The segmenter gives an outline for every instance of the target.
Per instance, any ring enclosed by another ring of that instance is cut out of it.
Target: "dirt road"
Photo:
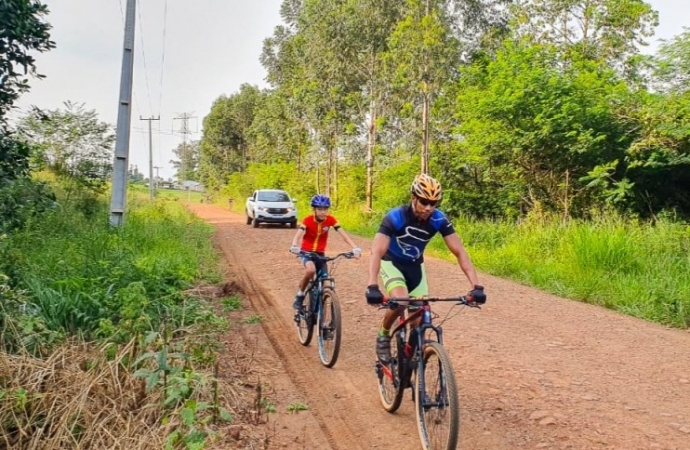
[[[482,310],[466,310],[444,324],[444,334],[459,383],[461,403],[461,449],[690,449],[690,333],[645,322],[590,305],[570,301],[488,275],[480,275],[490,300]],[[288,252],[294,229],[262,226],[257,230],[245,224],[245,217],[210,205],[189,205],[196,214],[217,227],[219,241],[228,263],[228,271],[242,286],[255,313],[263,317],[261,337],[255,342],[259,353],[277,369],[269,377],[281,399],[280,412],[293,402],[305,403],[309,410],[273,419],[276,432],[275,448],[338,449],[373,448],[420,449],[409,393],[397,414],[386,413],[379,404],[374,373],[374,336],[382,313],[366,306],[363,294],[367,276],[369,239],[354,239],[366,252],[361,260],[344,260],[334,273],[343,314],[344,335],[341,355],[335,367],[329,370],[320,365],[316,348],[299,346],[292,320],[291,303],[301,269],[297,259]],[[464,292],[467,284],[458,267],[450,263],[427,257],[427,267],[431,292],[435,295],[452,295]],[[329,253],[349,250],[336,233],[330,237]],[[435,310],[443,317],[446,310],[439,306]]]

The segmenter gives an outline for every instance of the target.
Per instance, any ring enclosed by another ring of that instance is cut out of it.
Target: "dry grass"
[[[134,377],[127,367],[127,362],[135,359],[134,341],[120,349],[114,357],[107,358],[105,349],[82,343],[73,342],[62,346],[46,359],[39,359],[26,355],[10,355],[0,352],[0,449],[141,449],[164,448],[167,437],[176,430],[187,430],[179,413],[182,406],[163,408],[162,389],[154,389],[147,394],[144,380]],[[252,447],[266,438],[249,432],[246,419],[254,408],[256,394],[235,379],[235,384],[208,374],[203,374],[207,382],[196,385],[191,399],[217,404],[228,410],[234,419],[231,428],[243,427],[242,440],[229,447],[233,437],[240,438],[239,433],[227,436],[228,424],[209,420],[210,409],[205,417],[206,421],[200,428],[211,435],[207,443],[224,441],[228,448]],[[174,448],[185,448],[182,443]],[[254,444],[247,442],[248,437]]]
[[[165,432],[160,428],[161,412],[148,406],[157,403],[156,392],[146,395],[143,381],[135,378],[124,368],[123,359],[132,356],[133,342],[122,348],[113,360],[107,360],[102,350],[86,344],[70,343],[62,346],[44,361],[25,355],[0,354],[0,385],[3,395],[0,401],[0,448],[33,449],[72,449],[77,447],[87,449],[137,449],[162,447]]]

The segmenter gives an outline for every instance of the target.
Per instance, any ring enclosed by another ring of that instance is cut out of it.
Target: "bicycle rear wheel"
[[[341,341],[341,314],[339,302],[334,290],[326,287],[323,291],[318,323],[319,327],[318,346],[320,359],[323,365],[329,368],[334,366],[337,361],[339,353]]]
[[[456,448],[459,436],[459,403],[457,387],[450,359],[444,348],[437,341],[426,344],[423,351],[423,360],[420,364],[416,378],[415,387],[415,407],[419,434],[423,448],[430,450],[450,450]]]
[[[315,316],[313,312],[315,299],[313,297],[313,292],[309,291],[305,299],[302,311],[298,313],[299,320],[297,322],[297,330],[300,343],[305,346],[308,346],[312,340],[314,329]]]
[[[378,379],[380,400],[385,410],[391,413],[395,412],[400,406],[403,398],[404,390],[401,378],[403,373],[404,357],[404,344],[401,336],[398,331],[391,339],[391,356],[390,363],[386,366],[377,361],[376,368]]]

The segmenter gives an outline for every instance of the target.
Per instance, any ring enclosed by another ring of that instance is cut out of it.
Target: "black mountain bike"
[[[423,448],[427,450],[455,450],[459,440],[459,402],[457,385],[450,359],[443,346],[441,325],[433,325],[433,317],[439,317],[431,312],[430,302],[454,302],[458,305],[480,308],[466,296],[446,298],[386,298],[382,307],[391,309],[406,308],[397,302],[424,300],[423,304],[415,311],[400,318],[391,335],[391,359],[389,364],[385,365],[377,361],[375,368],[378,380],[380,399],[383,406],[388,412],[393,413],[400,407],[405,389],[411,387],[419,434]],[[419,319],[418,326],[410,326]]]
[[[329,368],[334,366],[339,354],[342,330],[341,313],[339,302],[335,292],[335,281],[333,274],[337,265],[336,260],[342,257],[349,259],[355,257],[352,252],[341,253],[331,258],[308,252],[301,252],[299,256],[307,256],[322,261],[322,266],[308,284],[303,308],[295,316],[299,340],[302,345],[308,346],[313,338],[315,325],[318,325],[318,347],[320,359],[323,365]]]

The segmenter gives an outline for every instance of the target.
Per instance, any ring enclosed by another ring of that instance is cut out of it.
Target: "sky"
[[[187,139],[200,139],[202,120],[208,114],[215,99],[237,92],[243,82],[267,88],[265,80],[266,73],[259,60],[263,42],[281,22],[279,14],[280,0],[137,0],[136,33],[134,52],[133,99],[129,154],[130,164],[135,165],[148,177],[149,155],[148,122],[140,118],[161,118],[152,122],[153,165],[161,168],[153,173],[165,179],[174,177],[175,171],[169,161],[174,158],[172,150],[183,141],[180,116],[185,113],[197,118],[188,121],[191,132]],[[36,55],[38,72],[47,76],[44,80],[31,80],[31,91],[20,98],[15,115],[21,115],[33,105],[43,109],[60,109],[65,101],[84,104],[86,108],[96,110],[101,120],[116,126],[124,36],[124,11],[127,0],[45,0],[50,12],[46,19],[54,28],[50,31],[57,47],[49,52]],[[659,14],[659,26],[644,53],[655,53],[660,39],[669,39],[683,32],[683,26],[690,26],[690,17],[683,12],[689,0],[647,0]]]

